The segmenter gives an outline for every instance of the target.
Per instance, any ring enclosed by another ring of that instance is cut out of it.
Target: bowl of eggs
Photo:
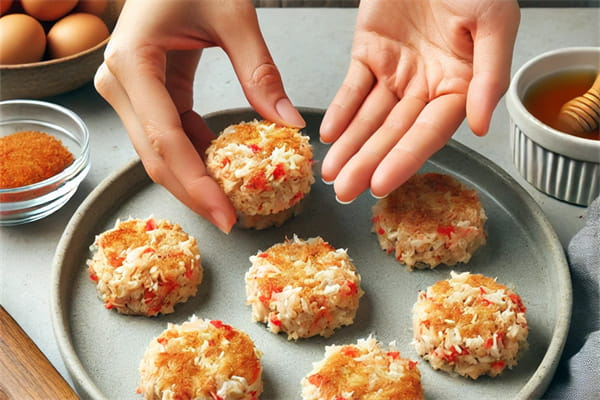
[[[600,72],[600,47],[571,47],[553,50],[534,57],[519,68],[513,77],[506,95],[506,103],[510,118],[510,141],[514,164],[522,176],[537,189],[559,200],[586,207],[600,195],[600,129],[598,125],[600,118]],[[569,110],[574,120],[567,119]]]
[[[77,88],[92,80],[97,69],[103,60],[103,53],[123,4],[123,0],[0,0],[0,99],[30,98],[35,99],[64,93]]]

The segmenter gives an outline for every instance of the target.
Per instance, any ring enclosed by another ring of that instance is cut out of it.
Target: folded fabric
[[[564,351],[551,385],[545,394],[543,399],[578,400],[600,400],[600,245],[600,198],[597,198],[588,208],[583,227],[570,241],[567,253],[570,267],[573,289],[573,308],[571,324]]]

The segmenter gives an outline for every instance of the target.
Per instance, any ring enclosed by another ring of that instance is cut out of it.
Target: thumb
[[[300,128],[304,127],[306,123],[300,114],[292,104],[285,92],[280,74],[270,54],[259,28],[256,18],[246,19],[243,27],[237,31],[237,35],[228,38],[229,39],[223,46],[232,63],[246,97],[252,106],[263,118],[282,125]]]

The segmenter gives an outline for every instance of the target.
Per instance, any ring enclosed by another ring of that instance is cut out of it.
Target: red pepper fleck
[[[157,337],[157,342],[162,345],[166,345],[168,342],[168,338],[160,337],[158,339]]]
[[[186,268],[185,275],[185,277],[189,280],[191,280],[193,276],[193,272],[191,268]]]
[[[106,302],[104,306],[105,308],[110,310],[110,309],[114,308],[114,305],[112,303],[108,302]]]
[[[261,149],[257,144],[251,144],[246,146],[251,149],[254,154],[258,153]]]
[[[487,293],[485,289],[484,288],[480,286],[479,289],[481,295],[482,293],[482,295]]]
[[[213,339],[209,339],[208,342],[209,346],[214,347],[216,343]]]
[[[482,301],[480,302],[486,306],[488,306],[492,304],[492,302],[484,298],[483,298],[480,300]]]
[[[229,163],[230,165],[230,161],[229,158],[224,158],[221,163],[222,167],[224,167],[228,165]]]
[[[253,175],[245,186],[246,188],[256,190],[260,190],[265,191],[268,187],[268,182],[266,177],[264,171],[260,171],[260,172]]]
[[[214,400],[225,400],[222,397],[213,392],[210,393],[210,394],[213,399]]]
[[[372,223],[376,223],[380,221],[380,216],[374,216],[371,220]]]
[[[496,361],[491,364],[491,367],[494,369],[500,369],[504,368],[505,364],[505,362],[503,361]]]
[[[431,324],[430,320],[422,320],[424,321],[419,322],[423,325],[428,329],[429,329]],[[425,297],[426,299],[426,294]]]
[[[146,221],[145,228],[146,231],[150,231],[156,229],[157,227],[156,223],[154,219],[150,219]]]
[[[353,358],[358,356],[359,354],[359,352],[357,348],[353,346],[346,346],[342,347],[341,351],[343,354]]]
[[[120,257],[114,254],[110,254],[108,257],[109,264],[113,267],[116,268],[122,265],[122,264],[125,259],[124,257]]]
[[[441,357],[448,362],[455,362],[458,356],[466,355],[470,354],[467,348],[461,346],[460,348],[461,352],[459,353],[453,345],[449,350],[451,354],[446,354],[446,353]]]
[[[300,191],[298,191],[291,199],[290,198],[289,205],[292,205],[296,203],[303,198],[304,194]]]
[[[385,230],[384,229],[380,227],[377,232],[378,232],[379,235],[381,235],[385,234]]]
[[[510,300],[517,305],[519,312],[526,312],[526,308],[522,302],[521,297],[514,293],[510,293],[509,296]]]
[[[225,338],[229,340],[230,339],[234,336],[235,336],[235,332],[231,326],[223,323],[222,321],[218,320],[212,320],[210,321],[209,321],[212,325],[219,329],[222,329],[226,331],[225,336]]]
[[[268,257],[268,253],[264,252],[257,255],[257,256],[261,258],[266,258]]]
[[[455,232],[455,228],[452,226],[440,226],[442,225],[438,226],[437,231],[440,234],[449,236],[447,237],[450,238],[451,238],[451,234]]]
[[[147,247],[147,249],[146,247],[142,253],[142,254],[149,253],[153,253],[157,251],[151,247]]]
[[[346,293],[349,297],[358,293],[358,288],[356,284],[352,281],[350,280],[346,280],[346,284],[348,288],[348,290]]]
[[[136,387],[136,394],[142,394],[142,390],[139,386],[137,389]]]
[[[211,320],[210,323],[211,324],[217,328],[222,328],[224,325],[222,321],[218,320]]]
[[[273,176],[274,180],[278,180],[281,177],[285,175],[285,169],[283,165],[283,163],[278,163],[275,167],[274,171],[273,172]]]
[[[412,361],[412,360],[408,362],[408,366],[411,370],[415,368],[418,363],[416,361]]]
[[[159,287],[162,287],[166,289],[166,293],[169,293],[175,290],[181,286],[176,282],[174,281],[167,281],[165,282],[159,282]]]
[[[395,360],[398,360],[400,356],[400,355],[399,351],[391,351],[386,353],[387,355],[388,356]]]
[[[270,321],[272,324],[277,326],[280,327],[282,326],[282,322],[278,319],[276,317],[272,317],[270,320]]]
[[[487,349],[491,348],[493,345],[493,338],[488,338],[485,343],[484,346]]]
[[[88,274],[90,279],[95,282],[97,282],[99,279],[94,270],[90,267],[88,270]]]

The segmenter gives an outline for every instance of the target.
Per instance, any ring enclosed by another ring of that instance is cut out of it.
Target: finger
[[[344,166],[336,178],[334,187],[338,200],[345,203],[353,200],[370,186],[371,178],[377,167],[394,146],[404,135],[416,119],[425,106],[425,102],[421,99],[413,97],[405,97],[397,103],[382,126],[368,139],[363,146]]]
[[[195,180],[184,185],[169,167],[165,160],[155,153],[154,149],[145,134],[142,124],[136,115],[134,109],[121,85],[103,63],[96,75],[95,80],[96,88],[116,111],[123,122],[133,145],[151,179],[157,183],[161,184],[188,207],[208,220],[224,232],[228,233],[235,222],[235,212],[231,204],[216,182],[205,174],[201,163],[202,168],[194,176]],[[195,167],[191,164],[190,169]]]
[[[245,95],[253,108],[265,119],[288,126],[300,128],[306,126],[304,119],[292,104],[285,92],[281,77],[268,49],[259,28],[255,13],[249,15],[241,25],[236,28],[235,34],[227,35],[224,39],[223,47],[228,54]]]
[[[509,86],[512,55],[515,40],[519,21],[519,8],[516,2],[507,1],[505,2],[498,2],[497,9],[487,13],[488,17],[478,21],[473,37],[473,76],[468,88],[466,110],[467,119],[471,129],[476,135],[485,135],[488,130],[492,114],[500,99]],[[497,21],[511,21],[515,23],[498,24]]]
[[[322,142],[329,143],[334,142],[348,127],[357,111],[371,90],[374,84],[374,78],[370,70],[362,63],[353,59],[350,64],[347,74],[340,88],[332,101],[325,114],[320,127],[320,136]]]
[[[371,192],[378,197],[383,197],[401,185],[421,167],[429,157],[444,146],[458,127],[464,118],[465,96],[461,94],[451,94],[436,98],[426,105],[413,124],[406,133],[383,159],[374,172],[371,181]]]
[[[391,92],[382,84],[377,84],[367,97],[345,132],[336,140],[328,151],[323,161],[321,171],[323,179],[328,182],[335,180],[339,172],[346,163],[361,147],[376,130],[382,125],[390,111],[398,101],[395,95]]]
[[[181,51],[173,50],[168,52],[166,64],[165,85],[172,99],[179,114],[183,114],[193,108],[193,84],[195,75],[202,51],[201,49],[196,50],[189,50]]]
[[[207,149],[211,142],[216,136],[210,129],[202,117],[194,111],[190,110],[181,115],[181,120],[183,128],[193,145],[197,153],[204,159],[206,149]]]

